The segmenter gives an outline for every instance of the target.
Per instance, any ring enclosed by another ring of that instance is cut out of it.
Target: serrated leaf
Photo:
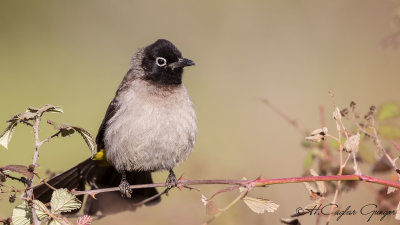
[[[41,221],[49,218],[49,215],[45,212],[48,212],[48,209],[41,201],[37,200],[33,200],[34,203],[33,206],[36,210],[36,214],[38,219]]]
[[[378,114],[378,118],[379,120],[383,120],[393,118],[399,116],[400,114],[399,106],[397,104],[393,103],[388,103],[384,105],[383,105]]]
[[[274,212],[278,209],[279,205],[269,200],[260,198],[256,198],[248,197],[247,196],[243,198],[243,200],[250,209],[254,212],[260,214],[267,212]]]
[[[7,149],[8,149],[8,145],[10,142],[16,127],[18,123],[16,122],[18,121],[13,121],[15,122],[11,122],[7,128],[0,134],[0,145],[1,145]]]
[[[16,225],[29,225],[33,222],[31,209],[30,208],[26,202],[23,202],[23,203],[17,206],[13,209],[12,218],[13,224]]]
[[[82,128],[74,126],[71,127],[82,136],[87,145],[91,151],[92,157],[96,154],[96,146],[95,141],[91,134],[89,132]]]
[[[32,208],[28,205],[26,201],[23,202],[23,203],[17,206],[13,209],[12,218],[13,224],[16,225],[29,225],[33,223],[32,210]],[[43,203],[37,200],[34,200],[34,202],[33,206],[36,210],[37,219],[41,221],[49,218],[49,216],[45,213],[46,207]]]
[[[80,208],[82,204],[80,200],[76,198],[76,196],[72,194],[66,189],[57,189],[57,190],[53,192],[52,197],[50,202],[51,210],[54,213],[69,212]]]
[[[87,215],[82,215],[84,216],[79,217],[77,221],[77,225],[90,225],[93,221],[92,217],[91,217]]]

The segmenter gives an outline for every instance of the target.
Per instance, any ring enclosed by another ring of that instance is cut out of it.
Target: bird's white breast
[[[118,105],[115,115],[108,121],[105,133],[105,146],[108,160],[120,171],[125,170],[129,171],[134,170],[148,170],[171,169],[177,164],[188,157],[193,149],[197,133],[197,122],[195,112],[193,106],[186,89],[183,84],[176,87],[167,89],[150,84],[146,81],[139,79],[135,79],[132,83],[131,87],[120,94],[117,99]]]

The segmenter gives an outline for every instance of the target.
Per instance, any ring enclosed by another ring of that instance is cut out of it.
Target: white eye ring
[[[162,67],[166,65],[167,64],[167,60],[165,58],[161,57],[157,57],[155,61],[156,61],[156,64],[160,67]]]

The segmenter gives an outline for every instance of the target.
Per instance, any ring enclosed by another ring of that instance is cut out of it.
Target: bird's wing
[[[110,103],[107,109],[106,113],[102,122],[99,128],[98,133],[96,137],[97,150],[99,151],[103,149],[104,149],[104,135],[107,124],[108,121],[114,116],[118,106],[117,105],[117,101],[115,97]]]
[[[104,135],[106,127],[108,122],[115,114],[118,109],[118,105],[117,96],[118,96],[124,91],[129,88],[131,82],[136,78],[133,73],[133,69],[130,69],[125,76],[123,80],[119,86],[116,92],[116,94],[114,98],[110,103],[107,109],[106,113],[102,122],[99,128],[98,133],[96,137],[97,150],[99,151],[103,149],[104,149]]]

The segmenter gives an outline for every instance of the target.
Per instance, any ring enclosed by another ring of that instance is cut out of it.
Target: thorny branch
[[[252,187],[264,187],[268,185],[284,184],[291,183],[315,182],[318,181],[360,181],[378,184],[400,189],[400,183],[384,179],[372,177],[371,176],[354,174],[352,175],[345,175],[323,176],[299,177],[286,178],[270,179],[266,179],[246,180],[226,179],[204,180],[190,180],[182,179],[177,181],[177,188],[186,186],[199,185],[217,184],[226,185],[235,185],[245,187],[251,184]],[[106,188],[96,189],[84,191],[80,191],[72,190],[72,194],[77,195],[82,195],[87,194],[93,196],[100,193],[119,191],[119,187],[114,187],[110,188]],[[151,184],[147,184],[131,185],[130,188],[133,189],[138,189],[160,187],[166,187],[169,185],[166,183],[155,183]]]
[[[31,168],[33,173],[38,164],[37,165],[37,161],[39,156],[39,150],[42,145],[46,142],[50,141],[53,138],[58,136],[61,132],[62,131],[59,131],[53,135],[47,138],[42,141],[39,138],[39,127],[42,115],[43,115],[44,111],[39,110],[35,118],[35,122],[32,126],[34,134],[35,140],[35,149],[33,158],[32,162],[32,166]],[[29,185],[29,186],[26,192],[27,194],[27,199],[33,199],[33,177],[28,181]],[[35,225],[39,225],[40,223],[38,219],[36,211],[34,207],[32,207],[32,212],[33,222]]]

